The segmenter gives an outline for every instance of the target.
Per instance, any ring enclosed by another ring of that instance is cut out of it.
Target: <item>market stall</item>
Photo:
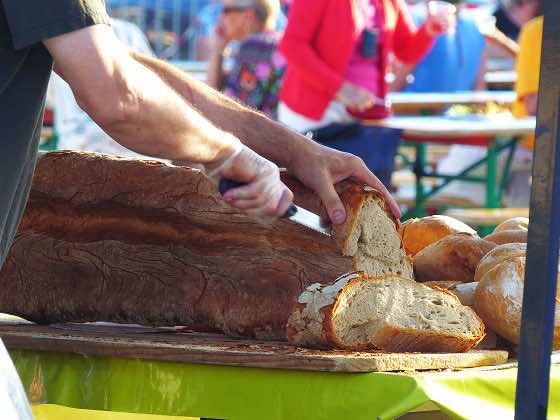
[[[170,327],[159,329],[132,326],[66,325],[42,326],[5,322],[0,328],[0,337],[5,341],[37,413],[46,416],[79,416],[92,419],[103,409],[107,418],[125,418],[127,412],[164,416],[202,416],[232,419],[270,419],[395,418],[429,402],[454,418],[510,418],[513,414],[517,378],[517,419],[560,418],[559,389],[560,372],[556,355],[551,355],[557,274],[560,200],[560,149],[558,145],[558,103],[559,85],[556,78],[558,42],[553,35],[559,24],[560,7],[556,5],[546,9],[554,19],[545,20],[545,50],[554,51],[549,62],[545,59],[541,103],[537,127],[537,140],[526,271],[531,280],[525,288],[519,371],[514,361],[507,363],[501,351],[454,352],[448,360],[445,352],[409,352],[330,350],[306,350],[287,342],[262,341],[247,337],[226,339]],[[29,303],[37,305],[32,313],[41,319],[89,316],[79,311],[73,312],[63,307],[49,314],[33,296],[20,291],[17,303],[24,313]],[[467,311],[459,300],[436,288],[413,285],[411,279],[398,279],[398,283],[454,303],[453,309]],[[73,245],[61,244],[60,239],[52,238],[59,257],[67,258]],[[87,245],[77,250],[82,259],[72,262],[76,268],[89,265]],[[488,242],[465,232],[454,233],[466,241],[481,245]],[[21,267],[30,263],[25,252],[13,257],[12,266]],[[45,288],[45,295],[75,292],[72,288],[57,290]],[[73,279],[80,285],[91,272],[84,271]],[[94,306],[99,303],[99,295],[83,295]],[[36,286],[25,276],[17,277],[27,288]],[[141,191],[127,191],[136,199],[147,199]],[[383,206],[369,194],[369,204]],[[112,278],[104,276],[101,291]],[[300,287],[313,295],[319,289]],[[207,217],[208,212],[198,211],[196,217]],[[114,310],[110,316],[120,317],[124,314]],[[111,196],[121,200],[126,194],[121,193]],[[109,270],[123,271],[118,267],[102,267]],[[25,222],[32,226],[39,218]],[[218,202],[209,192],[209,201]],[[37,275],[50,275],[48,269]],[[443,301],[435,300],[434,305],[441,306]],[[312,242],[301,242],[312,249]],[[72,194],[71,200],[82,198]]]

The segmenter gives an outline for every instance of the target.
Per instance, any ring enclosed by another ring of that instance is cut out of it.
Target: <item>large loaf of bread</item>
[[[219,331],[230,334],[284,340],[286,322],[300,294],[312,283],[329,283],[348,271],[363,270],[375,275],[397,275],[412,278],[412,265],[402,248],[396,225],[378,194],[351,183],[338,186],[349,215],[346,224],[334,229],[332,239],[286,220],[268,223],[240,213],[223,202],[214,185],[200,171],[156,162],[113,158],[95,154],[56,151],[43,156],[38,163],[30,197],[18,235],[0,275],[0,311],[15,314],[39,323],[105,321],[159,325],[185,325],[193,329]],[[285,178],[295,193],[295,202],[317,212],[321,211],[319,198],[293,179]]]

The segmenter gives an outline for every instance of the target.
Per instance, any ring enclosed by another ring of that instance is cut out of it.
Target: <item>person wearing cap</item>
[[[285,61],[277,49],[281,34],[275,30],[281,11],[279,0],[224,0],[221,18],[215,28],[214,49],[209,62],[207,82],[211,86],[272,118],[276,118],[279,91],[285,66]],[[227,47],[233,41],[240,43],[229,58],[231,67],[228,72],[224,70],[224,58],[228,52],[235,49]]]
[[[400,216],[398,207],[387,191],[359,158],[323,147],[224,96],[164,62],[129,50],[117,38],[112,29],[102,0],[25,0],[0,0],[0,119],[3,130],[0,143],[0,266],[5,259],[18,227],[28,196],[35,166],[47,85],[53,68],[70,86],[80,106],[113,138],[124,146],[141,154],[173,160],[196,162],[202,164],[207,172],[248,184],[228,191],[223,197],[227,202],[241,210],[273,218],[282,216],[293,200],[293,194],[280,180],[278,164],[285,167],[321,197],[332,223],[343,223],[346,217],[345,209],[332,184],[350,177],[380,190],[396,217]],[[12,418],[29,418],[26,413],[19,414],[21,388],[15,382],[11,369],[1,369],[0,374],[0,388],[9,397],[0,399],[0,413],[16,413]],[[0,343],[0,366],[11,366],[5,352]]]

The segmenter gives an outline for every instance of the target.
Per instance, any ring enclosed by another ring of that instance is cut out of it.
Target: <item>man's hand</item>
[[[283,216],[293,200],[293,194],[280,180],[279,170],[276,165],[239,143],[239,149],[222,161],[206,167],[211,177],[228,178],[239,182],[248,183],[248,185],[232,189],[224,194],[224,200],[233,206],[249,214],[274,218]]]
[[[365,183],[379,191],[383,196],[390,210],[397,220],[400,219],[401,214],[398,206],[387,189],[367,167],[359,157],[350,154],[337,151],[315,143],[303,143],[291,163],[289,170],[307,186],[317,193],[325,206],[331,221],[336,224],[342,224],[346,218],[345,208],[340,199],[333,185],[348,178]]]

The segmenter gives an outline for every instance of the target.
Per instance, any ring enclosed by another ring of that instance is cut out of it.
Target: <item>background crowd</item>
[[[364,125],[363,120],[385,118],[392,113],[387,96],[391,91],[422,92],[447,92],[486,89],[484,76],[492,62],[515,68],[517,100],[512,111],[515,116],[536,115],[542,23],[539,0],[417,1],[391,0],[290,0],[197,0],[178,2],[159,2],[160,10],[146,0],[139,2],[108,0],[108,6],[114,17],[112,25],[118,37],[130,48],[194,68],[197,63],[204,71],[199,73],[209,85],[301,133],[331,147],[359,155],[384,184],[389,186],[400,137],[399,130]],[[68,86],[58,76],[53,76],[50,92],[50,103],[54,113],[54,126],[58,148],[84,150],[131,157],[139,156],[116,143],[89,119],[76,103]],[[512,175],[515,205],[528,203],[531,154],[534,138],[524,139],[516,154],[519,170]],[[456,172],[477,159],[483,151],[471,146],[453,146],[440,164],[442,171]],[[470,196],[483,195],[478,186],[456,183],[454,188],[465,191]],[[186,5],[177,10],[177,4]]]

